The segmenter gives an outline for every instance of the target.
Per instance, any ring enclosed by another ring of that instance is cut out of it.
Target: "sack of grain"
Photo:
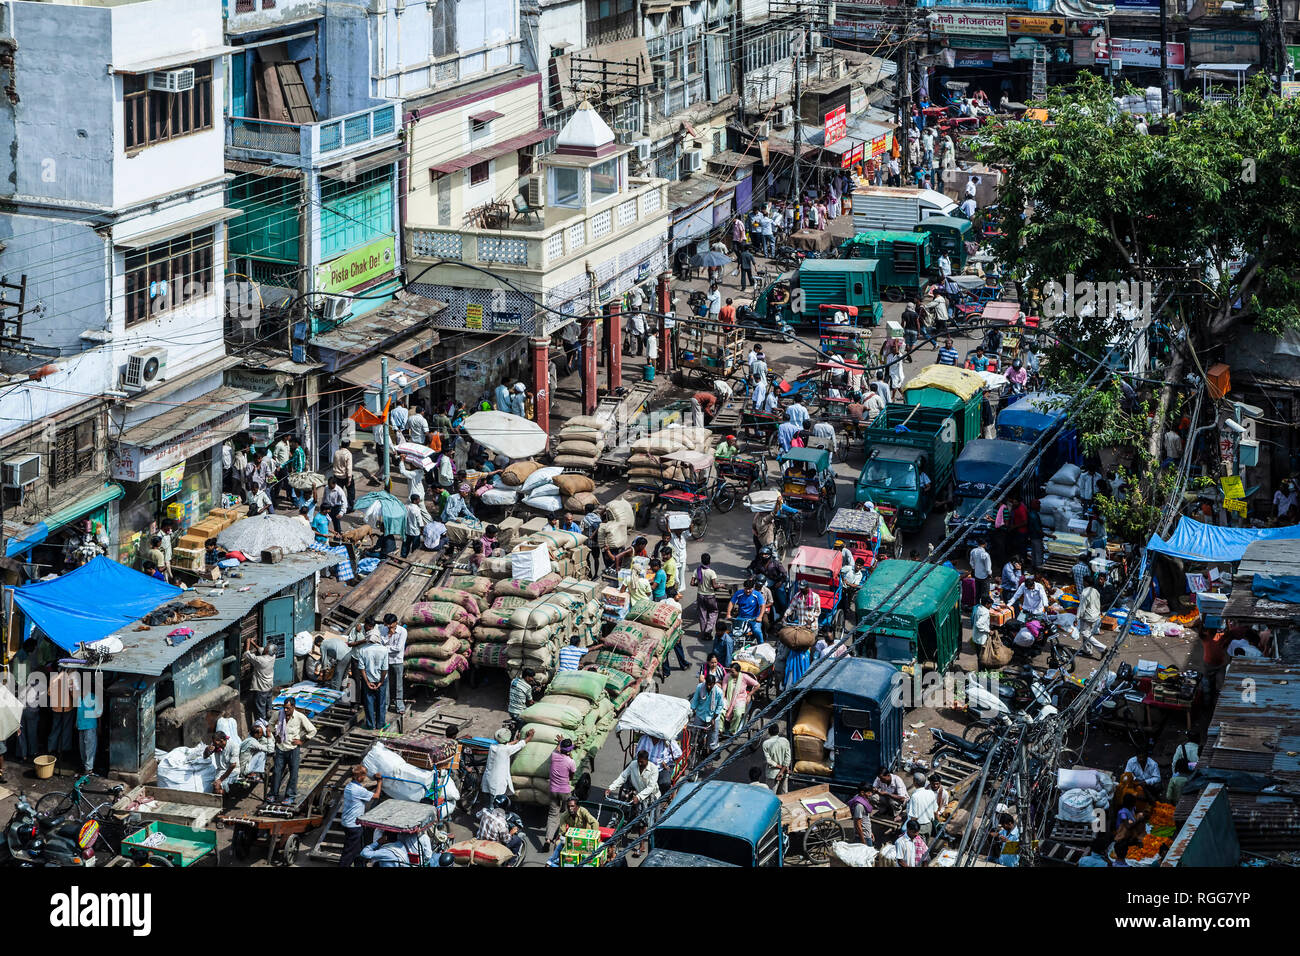
[[[452,589],[460,591],[466,591],[480,598],[486,598],[492,589],[493,582],[491,578],[480,576],[455,575],[448,578],[446,587]]]
[[[597,443],[571,439],[560,442],[556,450],[558,455],[570,455],[580,457],[597,457],[603,449],[603,445]]]
[[[555,477],[562,473],[562,468],[555,466],[548,466],[539,469],[527,477],[520,487],[520,493],[525,497],[532,494],[541,486],[551,483]]]
[[[586,475],[568,474],[560,474],[552,481],[564,496],[572,496],[582,492],[594,492],[594,482],[592,478]]]
[[[574,671],[565,671],[556,675],[548,691],[547,698],[557,694],[581,698],[598,705],[603,701],[607,703],[608,699],[604,677],[594,672]]]
[[[540,701],[532,705],[521,713],[520,718],[523,723],[540,723],[568,730],[573,730],[580,726],[591,704],[587,701],[566,696],[549,694]],[[529,750],[527,746],[512,762],[512,772],[518,772],[520,758]]]
[[[608,430],[612,423],[607,419],[590,416],[583,415],[570,418],[565,422],[565,427],[574,426],[595,429],[602,432]]]
[[[458,603],[462,606],[475,618],[479,616],[481,609],[480,605],[475,596],[465,591],[449,587],[431,587],[425,593],[423,598],[427,601],[436,601]]]
[[[511,487],[521,486],[529,476],[542,467],[540,463],[531,460],[513,462],[504,470],[501,477],[504,484]]]
[[[531,598],[536,598],[549,593],[557,586],[561,579],[561,575],[551,574],[534,581],[527,582],[512,580],[504,580],[499,582],[494,589],[494,595],[510,595]]]
[[[594,493],[590,492],[579,492],[579,493],[566,497],[563,502],[566,510],[578,516],[585,514],[588,504],[595,506],[599,506],[599,501]]]
[[[454,844],[448,849],[458,865],[497,867],[503,866],[513,859],[514,853],[498,842],[469,839]]]
[[[403,623],[409,625],[438,625],[456,621],[466,624],[470,622],[470,615],[460,604],[438,601],[421,601],[410,606],[403,616]]]
[[[457,621],[451,621],[444,625],[416,626],[409,627],[407,636],[408,642],[417,642],[424,641],[437,643],[449,637],[462,638],[468,638],[472,635],[470,628],[464,623]]]
[[[460,679],[461,671],[456,671],[446,674],[438,674],[428,671],[406,671],[405,680],[411,683],[431,687],[435,689],[442,689],[450,686]]]
[[[412,643],[408,642],[403,651],[405,659],[425,657],[439,659],[449,658],[459,650],[462,641],[455,637],[449,637],[440,643]]]
[[[628,621],[644,623],[660,629],[667,629],[681,620],[681,609],[670,602],[654,602],[642,601],[634,604],[630,607],[626,617]]]
[[[604,507],[609,514],[609,521],[629,528],[633,527],[635,517],[631,503],[623,498],[618,498],[608,502]]]
[[[474,646],[469,659],[473,665],[478,666],[504,669],[507,665],[507,649],[504,643],[498,644],[482,643]]]
[[[579,469],[587,471],[593,470],[599,457],[597,456],[583,456],[568,454],[562,454],[555,457],[556,464],[565,468],[575,469]]]
[[[798,651],[812,648],[815,643],[815,635],[811,628],[786,626],[778,629],[778,638],[784,646],[791,650]]]

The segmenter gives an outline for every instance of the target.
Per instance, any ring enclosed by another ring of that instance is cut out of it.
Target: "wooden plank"
[[[280,62],[275,64],[276,73],[280,84],[285,105],[292,123],[311,124],[317,122],[317,117],[297,63],[293,62]]]

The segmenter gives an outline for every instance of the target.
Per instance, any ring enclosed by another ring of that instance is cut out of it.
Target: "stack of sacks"
[[[562,474],[563,469],[559,466],[548,466],[535,471],[518,487],[519,501],[528,506],[549,513],[559,512],[562,508],[562,493],[553,480]]]
[[[558,466],[593,472],[597,460],[607,446],[607,438],[612,422],[591,416],[577,416],[566,421],[559,434],[559,442],[554,460]]]
[[[798,774],[810,774],[829,775],[832,771],[826,750],[833,714],[831,702],[822,695],[810,694],[801,704],[792,730],[793,742],[793,771]]]
[[[588,504],[598,507],[600,503],[594,493],[595,486],[592,478],[582,474],[569,473],[556,476],[552,481],[561,493],[563,508],[580,518],[586,511]]]
[[[602,678],[598,675],[580,672],[565,672],[558,675],[545,696],[522,713],[522,735],[533,731],[533,739],[515,757],[511,764],[511,777],[519,803],[547,804],[550,799],[549,777],[551,756],[560,742],[567,737],[574,742],[573,760],[581,768],[600,748],[614,724],[615,715]]]
[[[628,461],[628,481],[634,487],[658,487],[665,478],[683,478],[680,463],[663,461],[662,456],[681,450],[708,451],[712,442],[712,432],[707,428],[684,427],[675,425],[642,437],[632,444]]]
[[[444,689],[459,679],[461,673],[468,668],[472,631],[481,613],[479,600],[468,591],[435,587],[426,592],[426,600],[414,604],[403,614],[403,624],[407,626],[408,634],[404,655],[406,681]]]
[[[1067,464],[1062,466],[1047,484],[1044,497],[1040,501],[1041,515],[1045,529],[1064,532],[1069,530],[1068,525],[1070,520],[1081,516],[1084,509],[1079,482],[1081,470],[1077,465]]]
[[[666,655],[682,637],[681,610],[671,603],[642,601],[632,605],[624,619],[603,638],[601,647],[583,657],[582,668],[605,675],[608,690],[614,700],[615,711],[620,712],[640,690],[644,682],[652,681]]]
[[[586,535],[579,533],[558,530],[549,528],[530,535],[516,544],[515,549],[544,545],[548,548],[551,567],[553,571],[564,577],[583,578],[587,577],[589,572],[589,552]]]

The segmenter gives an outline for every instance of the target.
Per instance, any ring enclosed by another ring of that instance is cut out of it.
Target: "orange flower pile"
[[[1153,829],[1157,829],[1174,826],[1174,805],[1167,803],[1156,803],[1150,813],[1149,822]]]
[[[1143,838],[1141,844],[1130,846],[1127,858],[1131,861],[1140,861],[1158,856],[1160,852],[1171,845],[1172,840],[1164,837],[1159,837],[1149,834]]]

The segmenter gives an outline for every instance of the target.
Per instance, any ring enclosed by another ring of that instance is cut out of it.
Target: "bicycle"
[[[781,513],[777,515],[776,522],[773,532],[773,545],[777,553],[785,557],[792,553],[801,543],[803,535],[803,512],[796,512],[792,514]]]
[[[47,820],[65,816],[74,815],[83,822],[95,821],[100,824],[99,836],[115,855],[121,855],[121,843],[124,838],[142,827],[143,825],[127,828],[114,819],[109,811],[125,792],[125,787],[120,784],[104,789],[85,786],[93,775],[87,774],[75,780],[70,791],[65,792],[55,791],[43,795],[36,803],[34,809],[36,816]],[[108,796],[106,800],[96,803],[86,798],[87,794]],[[105,831],[111,825],[118,842],[115,847]]]

